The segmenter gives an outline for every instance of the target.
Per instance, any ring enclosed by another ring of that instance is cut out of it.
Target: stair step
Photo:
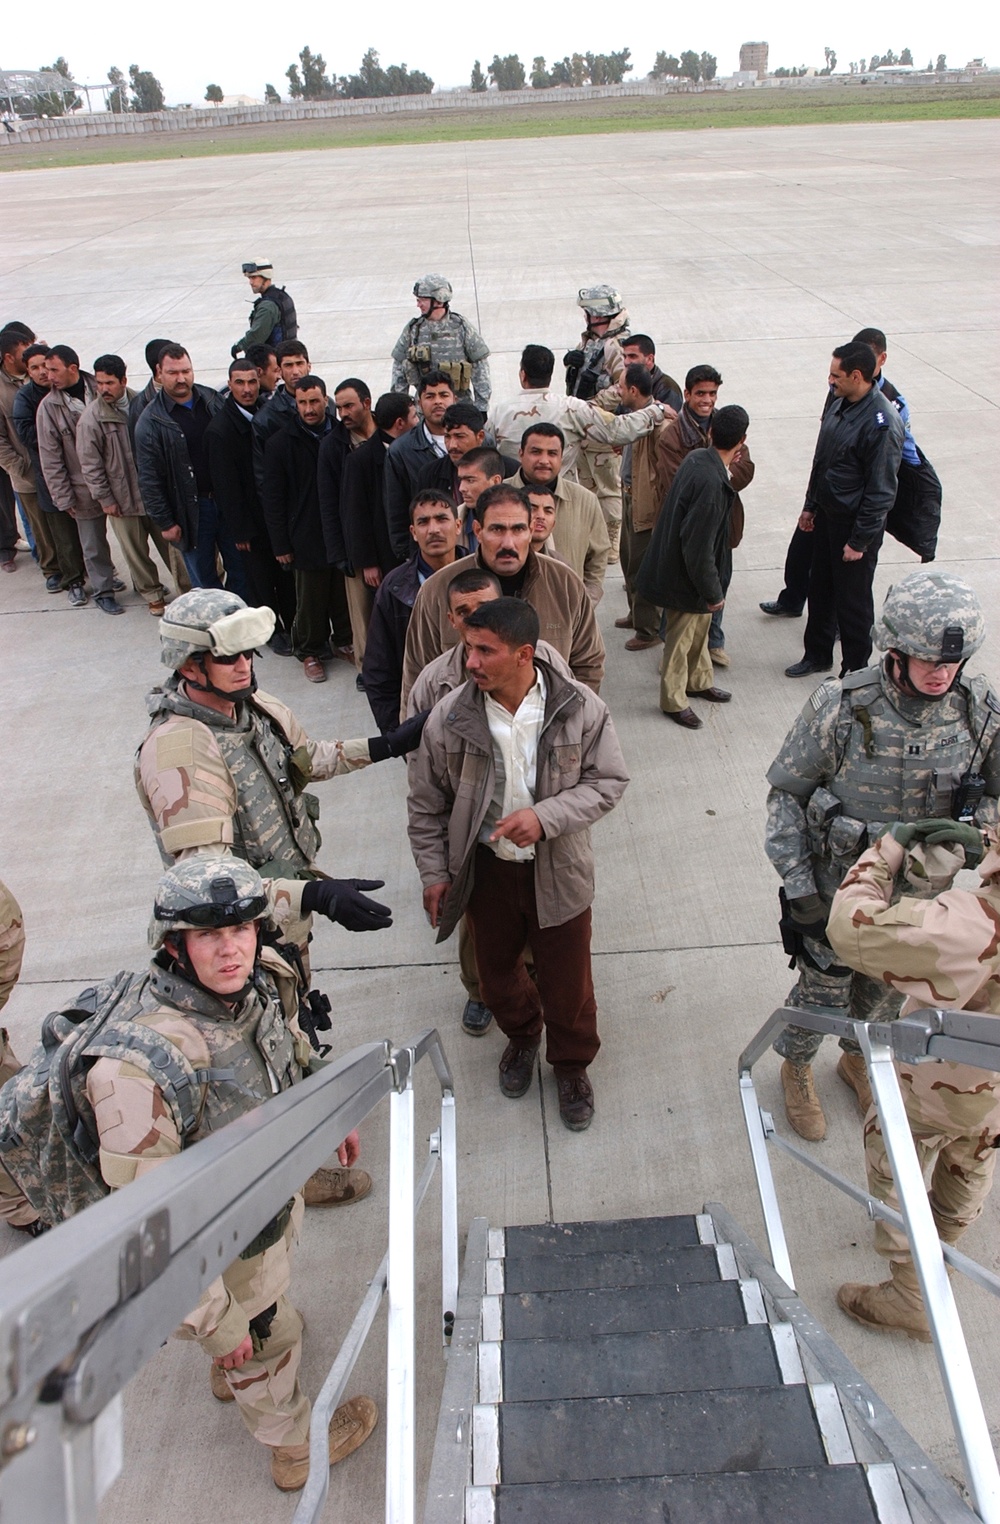
[[[808,1390],[804,1385],[725,1391],[511,1403],[486,1411],[498,1414],[499,1481],[512,1484],[575,1481],[821,1466],[828,1460]],[[481,1475],[477,1458],[475,1483],[495,1481],[496,1473]]]
[[[681,1330],[621,1334],[566,1341],[550,1339],[514,1341],[508,1344],[482,1346],[492,1358],[497,1351],[502,1372],[502,1396],[505,1403],[718,1390],[782,1385],[782,1373],[768,1326],[757,1325],[738,1328]],[[481,1383],[481,1401],[498,1400],[484,1390]]]
[[[482,1509],[468,1509],[466,1519],[481,1524],[590,1524],[590,1520],[617,1524],[735,1524],[859,1524],[880,1519],[866,1485],[863,1467],[784,1468],[766,1471],[553,1484],[500,1485],[491,1499],[486,1488]]]
[[[509,1293],[645,1286],[657,1286],[712,1282],[723,1279],[715,1246],[695,1245],[662,1251],[636,1252],[601,1251],[584,1256],[559,1253],[515,1257],[509,1251],[503,1261],[491,1261],[490,1266],[503,1266],[503,1290]],[[492,1285],[488,1268],[487,1289],[498,1289]]]
[[[494,1242],[502,1239],[506,1255],[521,1259],[537,1254],[588,1254],[594,1252],[658,1252],[669,1249],[695,1246],[706,1241],[699,1233],[699,1221],[693,1214],[669,1217],[518,1226],[490,1234],[490,1254],[495,1257]],[[710,1218],[704,1221],[710,1231]]]
[[[497,1299],[501,1307],[504,1340],[550,1338],[555,1340],[668,1328],[679,1329],[739,1327],[748,1322],[739,1282],[730,1280],[704,1283],[600,1289],[509,1294]],[[484,1337],[499,1337],[499,1333],[487,1332],[484,1325]]]

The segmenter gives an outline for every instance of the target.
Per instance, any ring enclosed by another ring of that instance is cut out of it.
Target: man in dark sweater
[[[728,702],[731,694],[715,687],[708,643],[712,614],[723,607],[731,569],[730,522],[735,493],[728,471],[745,440],[750,418],[744,409],[730,405],[713,413],[710,447],[691,451],[680,464],[635,582],[641,596],[664,609],[665,638],[660,670],[660,709],[685,729],[699,729],[703,722],[686,701],[694,695],[712,702]]]
[[[346,457],[342,468],[340,499],[340,516],[350,580],[353,584],[348,596],[355,660],[361,672],[368,629],[376,592],[384,576],[400,562],[391,545],[384,503],[385,459],[391,444],[414,427],[416,422],[415,405],[405,393],[391,392],[379,397],[374,408],[375,433]]]

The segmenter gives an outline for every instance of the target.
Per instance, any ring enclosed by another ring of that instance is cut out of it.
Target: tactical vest
[[[421,377],[433,370],[440,370],[451,380],[456,396],[471,391],[473,363],[467,352],[465,320],[460,315],[450,312],[438,322],[430,323],[422,316],[412,319],[409,325],[409,341],[406,353],[407,360]]]
[[[283,341],[297,338],[297,315],[294,303],[287,291],[273,284],[257,298],[251,313],[251,319],[255,315],[258,307],[265,301],[273,303],[277,307],[279,314],[279,322],[273,329],[266,342],[275,345]]]
[[[210,729],[233,781],[238,806],[233,819],[233,854],[249,862],[263,875],[289,878],[308,877],[322,842],[318,827],[319,803],[315,796],[297,789],[298,771],[293,750],[279,724],[251,699],[243,702],[238,720],[233,722],[187,699],[171,678],[163,690],[157,690],[147,699],[153,718],[149,734],[174,714],[190,718]],[[142,798],[137,755],[135,777]],[[169,865],[174,858],[160,848],[163,859]]]
[[[584,361],[582,365],[567,372],[566,390],[568,395],[573,395],[583,400],[589,400],[613,383],[605,365],[605,347],[609,338],[616,338],[621,344],[629,334],[627,324],[618,329],[603,336],[589,338],[583,346]]]
[[[826,787],[842,804],[844,816],[879,826],[949,813],[943,806],[944,797],[968,766],[985,723],[987,729],[976,763],[983,770],[984,755],[1000,726],[1000,710],[983,677],[961,678],[952,691],[940,699],[915,699],[899,693],[889,697],[878,666],[845,675],[841,682],[843,694],[835,735],[839,767]]]

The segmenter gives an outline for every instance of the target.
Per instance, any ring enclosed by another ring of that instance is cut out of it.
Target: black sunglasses
[[[224,904],[211,904],[164,910],[158,906],[154,906],[154,918],[159,921],[172,922],[179,921],[186,925],[202,928],[214,928],[245,923],[263,916],[267,909],[268,902],[265,896],[253,896],[234,899]]]
[[[215,654],[210,653],[210,658],[214,663],[224,665],[231,666],[235,664],[244,657],[251,661],[256,654],[255,650],[249,650],[227,655]]]

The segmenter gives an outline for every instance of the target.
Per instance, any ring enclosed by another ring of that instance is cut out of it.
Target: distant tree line
[[[382,67],[378,52],[371,47],[364,55],[357,73],[345,76],[327,75],[327,63],[321,54],[315,54],[306,45],[300,52],[297,63],[291,64],[286,71],[291,99],[299,100],[319,100],[335,98],[372,98],[399,95],[418,95],[431,93],[435,84],[430,76],[419,70],[410,71],[405,63]],[[280,97],[270,84],[264,92],[269,103]]]

